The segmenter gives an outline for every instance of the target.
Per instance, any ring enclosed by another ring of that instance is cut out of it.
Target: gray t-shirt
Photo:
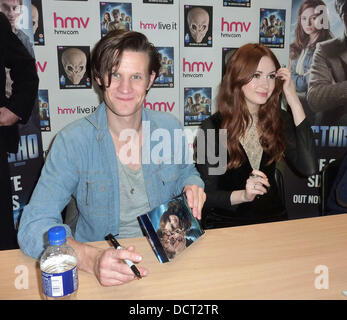
[[[117,156],[118,165],[120,198],[120,217],[119,238],[134,238],[143,236],[140,226],[137,219],[137,216],[147,213],[150,209],[143,176],[142,166],[136,170],[131,169],[120,161]]]

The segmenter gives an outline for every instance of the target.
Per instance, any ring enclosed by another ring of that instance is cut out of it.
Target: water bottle
[[[42,278],[43,293],[46,299],[51,300],[66,300],[75,299],[77,291],[78,285],[77,256],[73,249],[66,243],[66,232],[65,227],[60,226],[49,229],[48,236],[49,245],[42,255],[40,261],[40,266]]]

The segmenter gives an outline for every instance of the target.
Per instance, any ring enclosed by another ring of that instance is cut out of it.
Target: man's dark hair
[[[342,19],[342,14],[345,13],[346,13],[347,9],[347,0],[335,0],[335,7],[336,11]]]
[[[123,52],[127,50],[131,51],[147,53],[149,58],[149,67],[148,72],[149,76],[153,71],[158,76],[161,63],[158,51],[153,44],[149,42],[145,35],[139,32],[122,30],[115,30],[107,33],[95,46],[92,52],[91,59],[91,69],[94,79],[98,78],[102,82],[100,86],[102,90],[110,86],[112,74],[113,71],[118,69]],[[108,77],[108,83],[104,84],[104,78],[107,73]]]

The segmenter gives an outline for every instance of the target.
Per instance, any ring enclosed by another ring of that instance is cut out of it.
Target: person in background
[[[0,118],[0,203],[0,250],[18,248],[16,231],[15,231],[13,218],[11,186],[7,158],[7,152],[16,153],[18,148],[19,136],[17,123],[26,123],[30,116],[37,96],[39,79],[38,78],[34,60],[17,36],[12,31],[11,26],[5,15],[0,12]],[[9,69],[9,71],[12,81],[12,94],[8,99],[6,96],[6,75],[5,68]]]
[[[188,205],[192,208],[193,215],[199,219],[206,196],[203,190],[204,184],[193,164],[186,162],[185,146],[186,142],[184,137],[180,144],[181,158],[177,160],[174,145],[177,130],[184,132],[181,123],[169,113],[152,111],[143,107],[144,99],[160,70],[160,60],[157,50],[142,33],[122,30],[109,31],[96,45],[91,56],[91,68],[95,81],[103,92],[103,101],[94,113],[70,124],[57,134],[42,171],[40,178],[29,203],[24,209],[20,223],[18,235],[19,244],[24,253],[38,259],[44,249],[46,232],[53,226],[63,225],[67,231],[68,242],[77,253],[79,269],[94,274],[101,284],[107,286],[124,284],[135,279],[132,271],[122,260],[127,259],[137,263],[142,259],[132,246],[123,250],[108,249],[102,250],[84,242],[103,240],[106,235],[111,233],[121,238],[143,237],[137,217],[157,207],[182,192],[186,193]],[[78,217],[74,234],[68,225],[63,223],[61,212],[70,201],[72,196],[77,201]],[[162,141],[171,147],[163,160],[156,150],[157,144],[151,139],[152,135],[165,131],[167,140]],[[148,270],[140,265],[139,270],[143,276],[148,275]]]
[[[307,97],[310,108],[315,112],[321,114],[320,116],[323,120],[330,116],[326,114],[333,111],[334,125],[340,125],[345,126],[347,123],[347,0],[335,0],[335,5],[336,11],[340,17],[344,27],[344,32],[343,36],[318,43],[313,58],[311,68],[311,75],[308,88]]]
[[[297,94],[288,69],[280,67],[278,60],[270,49],[260,44],[246,44],[238,49],[228,61],[226,72],[221,84],[217,99],[218,112],[203,122],[197,136],[196,144],[197,168],[205,183],[206,201],[202,215],[202,221],[205,228],[223,227],[286,220],[288,216],[280,197],[279,191],[275,181],[275,164],[284,158],[302,174],[308,177],[317,171],[314,142],[311,129]],[[222,159],[216,163],[209,155],[216,155],[217,151],[221,154],[225,149],[225,168],[218,174],[211,174],[213,168],[222,167]],[[288,112],[280,109],[280,96],[283,91],[288,104]],[[220,129],[226,129],[226,137],[223,142],[218,133]],[[211,140],[211,130],[216,132]]]
[[[322,14],[321,8],[316,8],[319,6],[326,6],[323,0],[306,0],[301,5],[298,12],[298,18],[295,30],[295,37],[294,41],[290,46],[290,64],[289,68],[291,71],[292,76],[297,92],[303,92],[306,96],[310,75],[310,70],[313,54],[316,48],[317,43],[323,41],[330,39],[334,36],[330,31],[330,26],[327,22],[325,28],[320,17]],[[323,18],[328,19],[327,15]],[[323,24],[318,27],[317,24]],[[317,12],[315,8],[319,9]]]
[[[34,53],[33,44],[30,40],[28,35],[24,34],[26,33],[19,28],[18,27],[18,22],[20,19],[22,12],[22,4],[23,6],[22,0],[0,0],[0,11],[4,13],[8,19],[11,25],[12,29],[12,30],[22,42],[31,55],[33,57],[34,57]]]
[[[328,197],[327,206],[328,215],[329,214],[347,213],[347,152],[345,154],[339,168],[337,175],[335,179]]]

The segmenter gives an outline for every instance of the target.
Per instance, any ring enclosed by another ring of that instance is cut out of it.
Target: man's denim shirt
[[[100,241],[109,233],[117,234],[119,230],[120,211],[118,173],[116,154],[111,135],[108,129],[106,111],[103,102],[93,114],[70,124],[57,134],[51,150],[48,155],[39,180],[34,191],[29,204],[25,207],[20,222],[18,237],[19,244],[24,253],[37,259],[42,254],[47,242],[47,231],[53,226],[62,225],[66,228],[67,236],[72,237],[81,242]],[[145,184],[150,207],[154,208],[173,197],[181,193],[185,185],[196,185],[203,187],[203,182],[191,161],[183,162],[188,151],[185,139],[176,139],[183,128],[180,122],[173,116],[167,113],[143,109],[142,113],[144,142],[142,150],[142,165]],[[79,213],[75,234],[73,236],[69,226],[62,222],[61,212],[71,199],[71,194],[75,197]],[[178,155],[182,155],[183,161],[178,162]]]

